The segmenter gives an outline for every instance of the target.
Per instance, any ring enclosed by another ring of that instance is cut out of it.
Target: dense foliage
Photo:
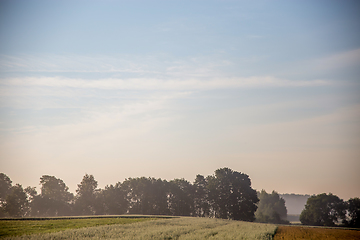
[[[345,221],[346,225],[350,227],[360,228],[360,198],[351,198],[353,199],[349,199],[347,203],[348,211],[348,216],[346,220]]]
[[[209,193],[208,198],[212,207],[213,213],[217,218],[251,221],[254,221],[254,212],[256,211],[257,207],[256,203],[259,201],[255,190],[251,188],[250,178],[245,174],[237,172],[227,168],[223,168],[215,171],[215,175],[207,177]]]
[[[94,176],[86,174],[78,186],[75,196],[68,191],[68,187],[62,180],[52,176],[45,175],[40,178],[41,194],[37,193],[35,188],[28,187],[24,190],[21,185],[11,186],[11,180],[4,173],[0,177],[0,201],[1,217],[13,217],[32,216],[40,217],[51,216],[121,214],[127,213],[136,214],[213,217],[228,219],[253,221],[258,199],[256,191],[251,188],[251,181],[248,175],[225,168],[215,170],[215,174],[207,177],[198,174],[193,184],[184,179],[176,179],[169,181],[159,179],[142,177],[138,178],[130,178],[112,185],[107,186],[103,189],[99,189]]]
[[[360,199],[358,198],[349,199],[349,201],[345,202],[337,196],[330,193],[330,194],[323,193],[318,195],[310,197],[307,201],[305,208],[302,212],[300,216],[300,220],[302,224],[306,225],[325,226],[333,226],[340,225],[352,227],[360,227]]]
[[[278,193],[274,191],[270,194],[269,194],[264,190],[263,190],[257,194],[260,200],[259,202],[257,211],[255,213],[255,217],[257,222],[276,223],[288,223],[287,218],[287,210],[285,205],[285,201],[284,199],[280,197]]]

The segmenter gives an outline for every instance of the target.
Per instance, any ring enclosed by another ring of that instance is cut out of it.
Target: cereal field
[[[245,222],[218,219],[202,218],[180,217],[182,218],[161,219],[137,222],[130,224],[119,224],[105,225],[93,227],[87,227],[72,229],[68,229],[58,232],[5,237],[4,239],[261,239],[268,240],[272,239],[276,229],[276,225]],[[54,222],[54,227],[57,225]]]
[[[109,239],[217,239],[264,239],[268,240],[272,239],[276,240],[315,239],[360,239],[360,231],[334,228],[275,225],[218,219],[206,218],[178,217],[139,216],[103,216],[105,217],[65,218],[54,219],[52,218],[43,219],[9,220],[0,220],[0,238],[3,239]]]

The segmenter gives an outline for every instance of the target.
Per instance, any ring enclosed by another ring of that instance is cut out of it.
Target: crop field
[[[181,217],[137,216],[120,216],[115,217],[65,218],[52,219],[8,220],[0,220],[0,238],[3,239],[164,239],[262,239],[287,240],[308,239],[360,239],[360,231],[343,229],[316,227],[288,226],[269,224],[254,223],[219,219],[203,218]]]
[[[181,218],[161,219],[144,219],[140,218],[134,219],[122,219],[126,222],[130,220],[134,220],[132,224],[123,224],[111,223],[111,225],[105,225],[79,228],[76,222],[81,219],[75,219],[69,221],[76,221],[70,226],[77,226],[71,230],[69,226],[63,227],[62,231],[46,233],[39,233],[29,234],[32,232],[23,232],[31,235],[7,236],[2,239],[165,239],[254,239],[272,239],[277,227],[272,224],[265,224],[236,221],[217,219],[202,218],[180,217]],[[57,228],[58,224],[54,222],[59,220],[42,220],[47,224],[52,224],[53,228]],[[121,218],[115,220],[120,222]],[[91,219],[82,219],[89,220]]]
[[[273,240],[298,240],[303,239],[320,240],[324,239],[331,240],[335,240],[339,239],[346,240],[353,240],[360,239],[360,231],[355,230],[341,229],[335,228],[311,227],[289,226],[279,226]]]
[[[127,224],[131,223],[144,221],[149,220],[153,220],[154,218],[123,217],[111,218],[104,218],[63,218],[53,219],[49,218],[45,220],[41,219],[37,220],[33,219],[25,220],[0,220],[0,238],[15,236],[18,236],[26,234],[49,233],[62,231],[68,229],[74,229],[87,227],[91,227],[103,225],[123,224]]]

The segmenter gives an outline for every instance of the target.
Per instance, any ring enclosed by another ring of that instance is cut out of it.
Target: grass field
[[[226,220],[205,218],[178,217],[174,218],[169,217],[141,216],[118,216],[114,217],[104,216],[105,217],[69,218],[47,219],[0,220],[0,238],[3,239],[164,239],[268,239],[281,240],[316,239],[360,239],[360,231],[352,230],[317,227],[287,226],[278,226],[271,224],[265,224]]]
[[[45,219],[47,220],[42,219],[36,220],[32,219],[26,220],[0,220],[0,237],[19,236],[19,235],[28,234],[46,233],[62,231],[68,229],[74,229],[87,227],[91,227],[103,225],[123,224],[127,224],[131,223],[144,221],[148,220],[152,220],[155,218],[133,218],[124,217],[120,218],[73,218]]]
[[[136,222],[131,224],[121,224],[105,225],[93,227],[87,227],[72,229],[67,229],[60,232],[47,233],[5,237],[4,239],[165,239],[252,239],[272,239],[276,229],[276,225],[234,221],[218,219],[201,218],[181,217],[182,218],[162,219]],[[52,226],[56,228],[56,223]],[[124,219],[127,221],[131,219]]]
[[[355,230],[337,229],[326,228],[318,227],[311,227],[289,226],[279,226],[274,237],[274,240],[298,240],[303,239],[320,240],[324,239],[331,240],[336,240],[340,239],[345,240],[353,240],[360,239],[360,231]]]

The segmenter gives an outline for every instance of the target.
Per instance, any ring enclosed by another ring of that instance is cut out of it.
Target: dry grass
[[[309,227],[287,226],[279,226],[274,237],[274,240],[296,240],[303,239],[320,240],[324,239],[329,240],[336,240],[340,239],[347,240],[353,240],[360,239],[360,231],[355,230],[339,229],[330,228],[316,227]]]

